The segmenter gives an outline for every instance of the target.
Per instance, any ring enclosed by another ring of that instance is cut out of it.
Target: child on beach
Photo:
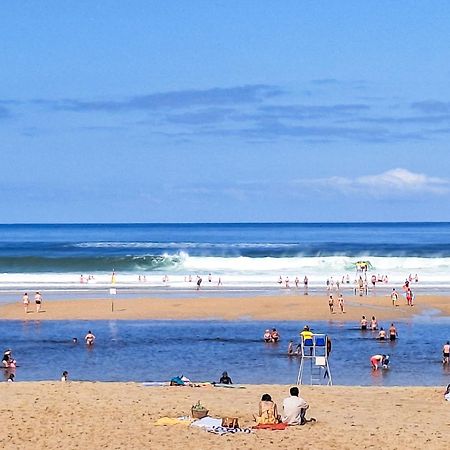
[[[68,375],[69,375],[67,371],[63,371],[61,378],[61,382],[65,382],[68,381]]]

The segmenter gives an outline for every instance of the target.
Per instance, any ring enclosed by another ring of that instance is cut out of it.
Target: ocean
[[[259,295],[304,292],[303,280],[305,275],[309,278],[308,294],[324,294],[327,280],[344,281],[345,289],[351,290],[358,274],[355,262],[370,261],[369,276],[389,277],[376,288],[388,290],[402,285],[406,277],[419,278],[411,283],[414,290],[432,294],[450,292],[450,223],[378,223],[374,224],[175,224],[79,225],[0,225],[0,302],[20,301],[23,290],[42,290],[45,298],[62,298],[105,297],[113,285],[123,298],[136,295],[163,296],[193,296],[198,275],[204,280],[197,295]],[[233,321],[0,321],[0,332],[3,349],[12,348],[20,366],[16,370],[16,381],[58,379],[63,370],[68,370],[72,379],[115,381],[165,381],[174,376],[183,374],[200,381],[217,380],[223,370],[227,370],[236,383],[296,383],[299,361],[286,355],[288,339],[298,340],[298,333],[305,324],[297,321]],[[354,323],[318,322],[308,323],[315,331],[327,333],[333,338],[333,350],[330,360],[332,374],[335,384],[388,385],[443,385],[449,383],[450,373],[440,364],[442,344],[448,339],[449,320],[433,316],[433,310],[424,315],[398,324],[399,340],[392,344],[379,342],[371,332],[362,333]],[[375,353],[391,354],[391,370],[372,372],[368,358]],[[262,343],[263,329],[275,327],[281,331],[282,341],[275,346]],[[86,348],[82,339],[89,328],[98,336],[94,348]],[[293,282],[297,276],[300,281],[298,289]],[[72,344],[72,337],[78,337],[79,344]]]
[[[450,223],[401,223],[269,224],[87,224],[65,225],[0,225],[0,301],[24,290],[44,290],[47,296],[63,296],[68,293],[103,295],[109,288],[114,270],[115,287],[125,295],[148,293],[154,295],[188,295],[195,289],[197,276],[202,278],[202,290],[211,295],[239,295],[243,291],[272,294],[286,287],[286,278],[290,279],[288,288],[295,289],[294,278],[300,279],[299,288],[303,288],[303,280],[306,275],[309,280],[309,293],[322,293],[327,279],[341,282],[349,277],[351,287],[357,275],[355,262],[367,259],[371,264],[367,275],[388,276],[388,283],[380,283],[386,287],[402,285],[406,277],[418,275],[419,282],[414,284],[414,288],[431,293],[450,293]]]

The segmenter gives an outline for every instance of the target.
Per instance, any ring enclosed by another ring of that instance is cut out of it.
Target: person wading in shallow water
[[[93,345],[95,341],[96,338],[94,334],[89,330],[85,337],[85,341],[87,345]]]

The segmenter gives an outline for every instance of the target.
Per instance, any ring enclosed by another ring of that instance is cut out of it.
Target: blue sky
[[[0,222],[167,222],[312,221],[450,221],[450,53],[449,38],[450,4],[446,2],[380,1],[171,1],[37,1],[3,2],[0,11],[0,74],[0,151],[1,176]]]

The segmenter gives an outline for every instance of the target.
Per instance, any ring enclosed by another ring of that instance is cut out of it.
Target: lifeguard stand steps
[[[298,371],[297,385],[306,384],[305,380],[309,373],[311,385],[332,385],[332,379],[330,367],[329,367],[327,351],[328,338],[326,334],[314,334],[312,338],[306,339],[301,335],[301,356],[299,372]]]

